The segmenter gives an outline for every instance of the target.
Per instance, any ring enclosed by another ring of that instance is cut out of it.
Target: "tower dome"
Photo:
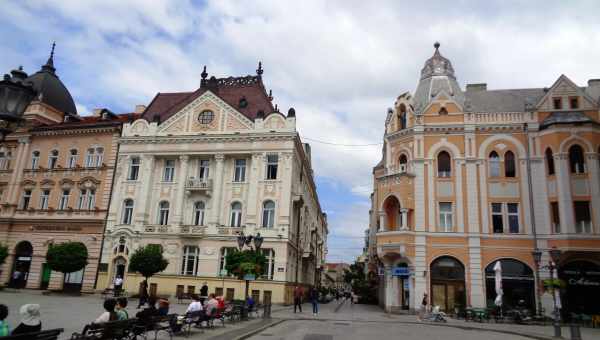
[[[454,72],[451,62],[447,58],[443,57],[439,51],[440,43],[436,42],[434,45],[435,49],[434,55],[426,61],[424,66],[421,72],[421,79],[427,78],[433,76],[446,76],[451,77],[455,79]]]

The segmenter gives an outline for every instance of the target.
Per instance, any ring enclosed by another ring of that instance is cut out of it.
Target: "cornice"
[[[287,133],[252,134],[242,135],[233,134],[229,135],[192,135],[170,136],[149,136],[127,137],[122,137],[118,140],[120,144],[174,144],[197,143],[201,142],[208,143],[238,142],[243,141],[251,142],[262,141],[293,141],[297,133],[295,132],[291,132]]]
[[[73,135],[95,133],[107,133],[112,132],[115,130],[120,130],[120,125],[116,126],[102,127],[97,127],[79,128],[75,127],[68,129],[61,129],[42,131],[32,131],[31,134],[33,137],[38,136],[44,136],[67,135]]]

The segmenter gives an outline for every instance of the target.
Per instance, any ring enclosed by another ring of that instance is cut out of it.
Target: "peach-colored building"
[[[107,110],[96,110],[92,116],[80,117],[70,93],[57,76],[52,57],[36,74],[28,75],[21,70],[14,70],[6,82],[17,83],[31,88],[35,94],[23,114],[24,122],[20,127],[0,142],[0,243],[8,246],[10,255],[4,265],[0,266],[0,282],[13,287],[38,289],[55,288],[90,291],[94,288],[103,234],[105,219],[107,214],[120,132],[122,123],[128,120],[128,115],[116,115]],[[89,257],[87,267],[82,271],[65,275],[51,271],[45,265],[45,255],[50,244],[66,241],[80,241],[86,245]]]
[[[562,251],[559,274],[567,286],[561,291],[563,310],[600,314],[600,174],[598,157],[600,150],[600,80],[590,80],[586,86],[578,86],[563,74],[548,88],[488,90],[486,84],[468,84],[465,91],[458,85],[452,63],[441,55],[436,43],[434,55],[426,61],[415,94],[407,92],[399,96],[387,115],[382,161],[373,168],[373,189],[369,240],[370,269],[380,274],[380,303],[389,311],[419,308],[425,292],[429,295],[427,302],[451,313],[469,306],[480,307],[493,305],[496,295],[494,287],[494,266],[499,260],[503,269],[504,307],[511,308],[521,300],[532,310],[541,305],[547,312],[552,310],[551,297],[538,288],[540,280],[548,278],[549,249],[556,247]],[[543,254],[538,274],[532,253],[537,247]]]

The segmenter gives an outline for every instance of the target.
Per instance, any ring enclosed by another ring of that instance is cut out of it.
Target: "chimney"
[[[600,79],[589,79],[588,82],[588,87],[600,87]]]
[[[144,105],[139,104],[135,106],[135,111],[133,111],[137,114],[140,114],[144,112],[146,110],[146,106]]]
[[[474,84],[467,84],[466,87],[466,91],[468,92],[472,92],[487,91],[487,84],[485,83],[476,83]]]

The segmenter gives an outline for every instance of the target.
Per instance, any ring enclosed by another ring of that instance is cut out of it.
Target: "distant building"
[[[342,290],[349,289],[349,287],[344,280],[344,274],[345,270],[350,270],[350,265],[345,263],[326,263],[324,266],[322,281],[322,286],[329,288],[339,289]]]
[[[558,275],[567,285],[561,290],[563,311],[591,314],[600,314],[600,295],[597,290],[600,283],[600,80],[589,80],[587,86],[577,85],[563,74],[548,88],[489,90],[486,84],[468,84],[465,91],[459,87],[451,61],[442,56],[436,43],[434,55],[425,62],[415,94],[406,92],[399,96],[386,117],[382,161],[373,168],[374,189],[370,221],[369,268],[380,275],[380,303],[387,310],[414,309],[419,305],[424,293],[429,293],[430,302],[450,314],[467,306],[480,307],[493,306],[495,295],[493,266],[500,260],[503,269],[504,309],[510,309],[523,299],[528,308],[535,310],[538,302],[548,311],[552,310],[550,294],[545,294],[538,300],[537,293],[541,280],[549,277],[549,271],[542,267],[538,277],[532,252],[537,248],[542,252],[541,265],[547,265],[550,260],[548,251],[554,247],[562,251]]]

